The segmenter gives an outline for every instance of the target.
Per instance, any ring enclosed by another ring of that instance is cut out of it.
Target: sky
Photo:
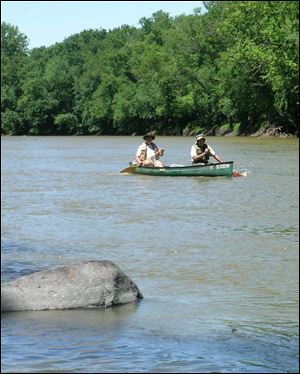
[[[19,31],[28,37],[29,45],[30,49],[43,46],[47,47],[57,42],[62,42],[65,38],[82,31],[86,29],[104,29],[109,30],[121,26],[125,24],[136,27],[140,27],[139,20],[143,17],[151,17],[157,10],[162,10],[168,13],[173,17],[183,14],[187,15],[192,14],[195,8],[203,8],[202,1],[1,1],[1,22],[6,22],[18,27]]]

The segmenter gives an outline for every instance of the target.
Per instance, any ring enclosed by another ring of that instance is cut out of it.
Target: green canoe
[[[153,167],[131,166],[127,168],[122,170],[121,173],[130,173],[143,175],[164,176],[194,176],[208,176],[212,177],[221,176],[232,176],[233,170],[233,161],[229,161],[227,162],[217,163],[213,164],[185,166],[179,165],[160,167]]]

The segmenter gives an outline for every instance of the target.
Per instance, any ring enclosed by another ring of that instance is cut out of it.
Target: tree
[[[198,8],[190,15],[183,15],[173,18],[161,10],[139,20],[142,28],[136,28],[126,25],[110,30],[85,30],[51,46],[27,50],[27,38],[15,27],[4,23],[2,27],[1,68],[2,79],[1,92],[2,132],[12,134],[30,133],[37,134],[141,134],[147,131],[155,131],[162,134],[192,134],[199,131],[214,135],[220,128],[245,134],[252,133],[264,125],[279,126],[286,132],[297,133],[299,101],[298,71],[299,43],[298,19],[299,5],[297,1],[206,1],[204,13]]]
[[[219,92],[222,97],[227,96],[231,104],[231,110],[237,122],[243,122],[243,129],[248,132],[252,131],[264,122],[271,123],[283,124],[287,131],[294,131],[298,118],[298,96],[299,92],[298,79],[298,61],[299,57],[298,32],[298,1],[268,1],[254,2],[242,1],[238,2],[230,1],[222,8],[223,14],[223,19],[219,27],[220,33],[230,36],[231,42],[219,61],[220,71],[218,76],[219,84]]]
[[[10,134],[15,132],[19,133],[22,129],[20,116],[16,112],[16,106],[18,98],[21,96],[21,87],[25,65],[28,58],[28,44],[27,37],[23,34],[19,32],[18,27],[10,25],[9,23],[2,22],[1,25],[1,132]]]

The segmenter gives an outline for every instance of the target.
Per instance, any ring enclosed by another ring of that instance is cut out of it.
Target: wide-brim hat
[[[196,137],[196,141],[201,140],[199,139],[204,139],[205,141],[205,138],[203,134],[198,135]]]
[[[148,133],[143,136],[144,141],[145,139],[151,137],[153,141],[155,138],[155,137],[152,133]]]

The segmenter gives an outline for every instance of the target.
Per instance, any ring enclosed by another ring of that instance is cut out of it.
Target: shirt
[[[151,143],[149,146],[147,143],[147,151],[146,155],[147,159],[151,158],[151,157],[155,156],[155,151],[153,149]],[[141,153],[144,148],[144,144],[141,144],[138,148],[136,154],[137,157],[140,157]]]
[[[193,161],[193,156],[197,156],[196,146],[195,148],[194,144],[191,148],[191,161]],[[211,155],[214,156],[216,154],[214,150],[208,145],[207,146],[207,147],[210,151]]]

